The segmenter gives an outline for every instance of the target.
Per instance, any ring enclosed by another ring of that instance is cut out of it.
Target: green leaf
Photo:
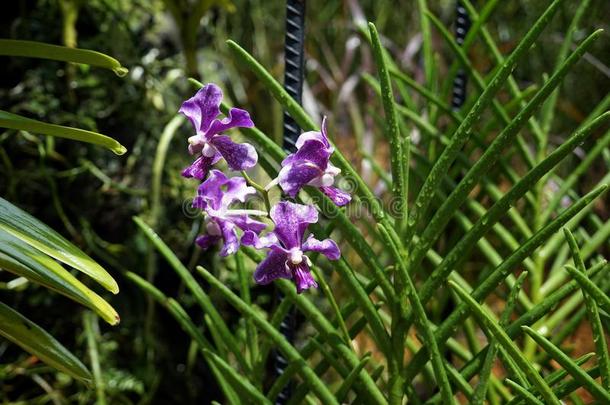
[[[396,209],[395,215],[397,220],[396,228],[401,231],[405,215],[407,204],[405,169],[409,163],[404,161],[401,135],[399,130],[394,97],[390,77],[384,55],[383,47],[381,44],[377,30],[373,23],[369,23],[369,30],[373,47],[373,52],[376,62],[380,80],[381,92],[390,147],[391,157],[392,191],[399,204],[393,205]]]
[[[71,243],[58,233],[37,219],[0,197],[0,229],[23,241],[38,250],[88,275],[114,294],[118,293],[119,289],[118,285],[108,272],[76,246]]]
[[[243,65],[252,71],[274,97],[286,110],[297,123],[302,130],[306,131],[319,129],[301,106],[287,92],[280,83],[276,81],[270,73],[253,57],[236,43],[230,40],[226,43],[236,59]],[[349,161],[336,147],[331,159],[333,164],[340,168],[343,175],[353,180],[356,184],[355,190],[369,205],[370,211],[376,220],[387,222],[386,216],[382,206],[376,196],[349,162]]]
[[[545,400],[547,404],[552,404],[561,405],[561,403],[548,385],[541,376],[534,368],[532,364],[528,361],[506,333],[499,325],[497,321],[493,319],[492,315],[485,311],[469,294],[453,281],[448,281],[450,286],[470,309],[481,325],[487,331],[489,336],[493,336],[512,358],[516,364],[527,377],[530,382],[536,387]]]
[[[578,283],[583,290],[585,292],[595,299],[595,301],[602,309],[608,313],[610,313],[610,297],[587,276],[572,266],[568,265],[565,267],[568,272]]]
[[[497,222],[501,220],[510,209],[513,204],[535,185],[537,181],[551,170],[597,128],[610,118],[610,112],[606,112],[588,125],[577,132],[530,171],[481,217],[471,229],[451,250],[445,257],[440,265],[435,268],[420,290],[420,298],[425,304],[460,261],[464,260],[477,241]]]
[[[346,378],[344,379],[339,388],[334,395],[339,403],[344,403],[345,399],[351,388],[351,387],[356,380],[361,371],[362,371],[370,359],[372,353],[366,353],[356,367],[352,369]]]
[[[161,291],[141,277],[136,274],[131,272],[125,273],[126,278],[133,282],[146,293],[152,297],[156,302],[167,310],[174,318],[182,328],[197,344],[201,350],[212,350],[212,346],[208,340],[203,335],[194,323],[192,319],[179,303],[173,299],[166,296]],[[214,363],[206,356],[204,357],[227,399],[230,404],[237,404],[241,403],[230,385],[226,380],[223,373],[219,372]]]
[[[0,127],[26,131],[44,135],[59,137],[89,143],[105,147],[118,155],[122,155],[128,150],[113,138],[91,131],[64,126],[46,123],[0,110]]]
[[[208,357],[211,362],[215,364],[218,370],[225,375],[232,384],[235,390],[243,394],[241,398],[245,401],[247,397],[249,402],[259,404],[271,404],[272,402],[265,397],[264,394],[250,383],[247,378],[238,374],[233,367],[226,362],[220,357],[210,350],[205,349],[203,350],[204,356]]]
[[[70,352],[53,337],[40,327],[6,305],[0,302],[0,334],[49,365],[78,379],[85,382],[90,382],[92,377],[87,368]]]
[[[255,324],[273,341],[286,357],[289,361],[298,363],[301,376],[323,403],[339,405],[337,401],[324,382],[314,372],[306,363],[297,350],[286,340],[284,336],[267,321],[260,316],[253,308],[245,303],[222,283],[206,270],[199,266],[197,269],[204,279],[220,292],[234,308],[238,310],[243,315],[252,319]]]
[[[104,68],[112,70],[119,76],[125,76],[129,70],[122,66],[119,61],[105,54],[95,51],[48,44],[34,41],[0,39],[0,55],[38,58],[68,62],[83,64]]]
[[[210,316],[213,325],[217,330],[227,348],[233,353],[240,364],[245,370],[249,370],[248,364],[239,348],[237,343],[223,319],[218,312],[212,301],[190,272],[180,261],[172,251],[154,231],[139,217],[133,217],[134,221],[156,248],[169,263],[188,288],[203,311]]]
[[[406,302],[405,298],[407,298],[411,304],[416,324],[418,329],[424,338],[423,342],[428,348],[431,358],[435,376],[439,384],[443,400],[447,404],[454,404],[453,395],[447,376],[443,359],[440,352],[438,343],[435,338],[426,315],[425,310],[419,298],[414,284],[409,274],[401,254],[397,247],[393,242],[393,237],[389,234],[390,230],[386,229],[382,224],[377,224],[382,235],[386,235],[386,239],[390,250],[393,255],[398,268],[396,278],[400,280],[400,288],[398,291],[401,302]],[[404,335],[406,328],[404,323],[406,319],[395,319],[393,322],[393,339],[404,339]],[[394,330],[394,322],[402,323],[403,329]],[[392,315],[397,318],[403,316],[403,312],[395,313]],[[400,355],[395,352],[395,356]]]
[[[542,335],[527,326],[523,326],[522,329],[558,363],[575,379],[581,383],[583,387],[589,391],[595,398],[606,403],[610,403],[610,393],[603,388],[571,359],[556,346]]]
[[[485,89],[451,138],[450,144],[445,148],[433,167],[422,187],[416,199],[414,207],[409,211],[408,230],[405,240],[410,241],[417,225],[427,210],[443,177],[455,159],[462,147],[470,137],[472,127],[479,119],[483,111],[492,101],[516,65],[517,61],[522,58],[549,22],[563,0],[555,0],[538,19],[511,54],[495,73],[489,84]]]
[[[481,281],[472,294],[476,299],[481,300],[488,296],[515,267],[530,255],[556,232],[570,220],[587,207],[607,189],[607,185],[603,185],[590,192],[565,210],[556,218],[540,230],[522,245],[519,249],[514,252],[500,265],[489,274],[485,279]],[[558,301],[553,301],[557,297],[565,297],[564,293],[568,294],[576,288],[578,284],[570,283],[553,294],[553,300],[548,300],[548,297],[526,314],[521,317],[507,329],[511,336],[516,336],[515,328],[518,322],[534,322],[546,314]],[[465,317],[468,313],[466,304],[461,303],[435,331],[435,337],[438,342],[444,342],[452,335],[455,328]],[[405,371],[406,381],[411,381],[419,372],[427,362],[428,353],[423,347],[413,358]],[[605,265],[595,266],[595,271],[601,270]]]
[[[528,404],[533,405],[545,405],[525,388],[513,381],[507,378],[504,382],[515,391],[516,391],[517,395],[522,397]]]
[[[116,311],[101,297],[92,291],[54,260],[31,246],[0,229],[0,268],[4,269],[22,277],[51,289],[93,310],[111,325],[117,324],[120,319]]]
[[[600,315],[594,295],[589,295],[587,291],[584,291],[584,298],[593,335],[593,340],[595,345],[602,382],[605,389],[608,390],[610,386],[610,357],[603,328],[601,322]],[[586,268],[576,241],[574,237],[568,228],[564,228],[564,233],[572,254],[573,259],[579,274],[586,278]]]
[[[479,382],[471,399],[471,403],[475,405],[480,404],[482,405],[487,394],[489,381],[490,379],[493,365],[497,351],[497,340],[493,339],[488,346],[487,353],[480,373],[479,374]],[[510,316],[514,310],[515,304],[523,283],[528,274],[527,272],[523,272],[516,281],[510,293],[500,319],[500,326],[505,328]]]
[[[468,197],[471,191],[488,172],[493,164],[500,158],[503,149],[511,143],[527,121],[542,104],[556,86],[558,86],[569,70],[584,54],[601,34],[603,30],[598,30],[585,39],[544,85],[535,96],[502,131],[489,146],[456,187],[435,212],[433,217],[428,223],[411,254],[411,266],[417,267],[426,252],[438,238],[446,225],[452,218],[452,213],[456,212]]]

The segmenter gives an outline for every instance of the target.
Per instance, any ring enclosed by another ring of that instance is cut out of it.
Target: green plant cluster
[[[29,66],[1,104],[0,173],[0,230],[21,238],[21,252],[33,249],[62,261],[55,253],[73,249],[100,262],[118,280],[122,293],[107,299],[122,317],[120,326],[103,328],[90,312],[78,313],[74,304],[35,286],[57,262],[33,252],[42,265],[18,283],[4,272],[0,299],[34,318],[76,354],[63,354],[91,368],[91,387],[71,380],[70,370],[44,358],[44,349],[23,347],[61,372],[57,373],[12,348],[0,367],[1,395],[8,401],[130,403],[206,402],[270,404],[291,381],[294,387],[289,403],[545,403],[610,403],[610,359],[606,339],[610,308],[608,268],[610,223],[606,192],[610,174],[610,80],[607,67],[608,35],[600,18],[609,7],[601,1],[464,2],[473,23],[461,46],[449,31],[454,5],[417,0],[404,12],[401,2],[332,1],[308,3],[307,76],[303,107],[288,96],[280,83],[282,42],[281,2],[246,1],[95,1],[90,4],[64,0],[61,8],[39,3],[63,17],[62,42],[71,49],[81,21],[94,22],[99,33],[78,41],[78,47],[108,50],[131,70],[122,78],[63,62],[72,59],[41,45],[39,56],[61,61]],[[300,193],[298,200],[316,203],[324,220],[313,231],[341,242],[343,257],[335,263],[312,257],[320,290],[299,295],[288,280],[274,283],[284,298],[278,302],[273,288],[253,285],[252,272],[262,256],[248,247],[226,260],[192,246],[204,222],[189,206],[194,184],[178,176],[188,159],[185,145],[189,129],[175,113],[180,103],[201,84],[188,78],[232,84],[225,91],[240,107],[249,105],[257,128],[241,130],[240,136],[256,145],[263,171],[252,175],[261,180],[274,178],[285,153],[279,145],[282,111],[287,111],[304,131],[317,129],[320,113],[328,115],[336,151],[332,157],[355,201],[339,209],[313,187]],[[28,215],[13,205],[20,206],[71,239],[64,247],[34,240],[16,228],[16,215]],[[466,102],[458,111],[447,102],[459,69],[469,77]],[[279,331],[279,323],[293,307],[299,313],[295,342],[289,342]],[[0,41],[0,55],[29,56],[38,49],[20,42]],[[271,371],[275,349],[289,361],[286,372],[279,378]],[[122,152],[114,137],[130,151],[119,159],[96,145]],[[101,55],[100,65],[125,74],[110,58]],[[46,36],[32,28],[21,40],[44,40]],[[85,51],[76,62],[94,64]],[[0,248],[0,268],[11,271],[6,261]],[[2,306],[0,316],[17,316]],[[32,11],[32,20],[49,18]],[[70,142],[56,136],[93,144]]]

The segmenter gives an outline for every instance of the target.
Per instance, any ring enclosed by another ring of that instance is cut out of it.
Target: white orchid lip
[[[212,157],[216,154],[216,150],[213,146],[208,143],[205,143],[201,152],[203,156],[208,157]]]
[[[332,174],[326,173],[322,176],[321,181],[322,185],[326,187],[329,187],[333,185],[334,183],[334,177]]]
[[[302,263],[303,261],[303,257],[304,257],[303,253],[300,249],[296,248],[294,248],[290,250],[289,255],[289,260],[293,265],[297,265]]]

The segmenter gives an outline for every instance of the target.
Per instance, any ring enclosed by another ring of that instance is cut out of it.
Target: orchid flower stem
[[[259,192],[260,192],[263,197],[265,205],[267,211],[270,212],[271,208],[271,207],[268,190],[267,191],[264,187],[260,185],[250,178],[246,172],[242,171],[242,175],[248,184],[249,185],[253,187]]]

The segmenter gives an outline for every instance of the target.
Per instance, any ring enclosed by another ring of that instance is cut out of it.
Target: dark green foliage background
[[[123,321],[116,328],[100,324],[102,361],[110,403],[201,403],[221,396],[203,363],[189,356],[189,341],[166,312],[154,309],[146,295],[120,276],[126,269],[142,275],[153,270],[156,284],[170,296],[181,296],[188,309],[189,298],[173,272],[151,252],[130,218],[134,215],[150,215],[149,193],[153,158],[163,128],[175,114],[181,102],[193,92],[184,75],[185,64],[175,23],[160,0],[83,0],[76,25],[79,47],[101,51],[119,59],[131,72],[123,79],[108,71],[47,61],[2,57],[0,61],[0,108],[44,121],[98,131],[118,139],[130,152],[118,159],[106,150],[78,143],[7,131],[0,132],[0,194],[61,232],[103,264],[119,280],[121,294],[107,298],[120,313]],[[419,25],[413,1],[364,1],[318,0],[308,2],[307,39],[307,83],[319,110],[333,119],[335,139],[349,157],[357,152],[350,149],[354,132],[347,99],[357,99],[364,125],[378,126],[370,113],[381,105],[362,81],[353,89],[349,88],[363,71],[376,72],[368,48],[355,30],[353,5],[360,3],[364,19],[375,22],[393,56],[402,55],[408,43],[417,37]],[[283,70],[283,1],[234,0],[229,7],[213,6],[200,21],[196,36],[199,80],[224,83],[233,102],[250,111],[258,127],[279,140],[281,127],[281,109],[251,74],[234,66],[224,41],[231,38],[253,54],[279,79]],[[191,131],[185,124],[171,143],[165,167],[162,194],[162,211],[155,229],[186,264],[214,266],[214,254],[203,254],[191,245],[199,223],[183,213],[195,185],[177,175],[189,161],[185,140]],[[28,365],[26,353],[0,340],[0,399],[4,401],[92,403],[95,394],[40,364]],[[590,52],[598,57],[579,63],[564,81],[553,128],[556,143],[567,135],[610,90],[610,42],[606,33]],[[13,278],[4,272],[0,273],[0,298],[46,328],[81,358],[87,359],[80,306],[34,285],[26,285],[22,294],[7,290],[6,282]],[[0,15],[0,37],[62,44],[62,20],[59,0],[17,1],[3,3]],[[542,72],[550,72],[576,2],[567,2],[527,58],[514,73],[521,87],[541,82]],[[506,54],[546,6],[546,1],[510,1],[501,3],[488,25]],[[594,1],[576,37],[577,43],[595,28],[609,28],[610,2]],[[480,44],[469,54],[475,67],[487,74],[494,63]],[[431,10],[450,27],[453,20],[453,1],[430,2]],[[442,73],[454,59],[440,37],[435,36],[434,47],[439,54],[438,67]],[[423,75],[419,53],[408,61],[406,70],[419,79]],[[599,175],[592,170],[590,182],[580,184],[582,195],[606,172],[601,166]],[[254,289],[259,304],[270,305],[264,289]],[[40,375],[51,387],[48,393],[31,376]],[[598,205],[598,215],[608,220],[607,204]],[[230,322],[238,322],[237,314],[222,307]],[[359,44],[353,52],[346,49],[346,44]],[[572,166],[567,162],[561,168],[567,174]]]

